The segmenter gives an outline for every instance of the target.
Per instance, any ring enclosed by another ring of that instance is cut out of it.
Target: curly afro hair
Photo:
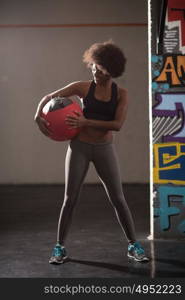
[[[108,71],[113,78],[120,77],[123,73],[125,71],[126,59],[122,50],[111,41],[106,41],[108,42],[101,43],[97,43],[93,44],[90,48],[85,51],[83,55],[83,60],[87,65],[89,67],[94,63],[100,65]]]

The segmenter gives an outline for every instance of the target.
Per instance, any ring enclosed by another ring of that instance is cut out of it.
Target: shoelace
[[[62,248],[60,247],[55,247],[54,250],[54,256],[58,256],[56,257],[62,256]]]
[[[137,254],[144,254],[144,250],[139,243],[135,243],[134,246],[135,250]]]
[[[144,250],[141,246],[140,243],[136,242],[134,244],[130,245],[129,245],[128,249],[129,251],[133,249],[135,250],[137,254],[142,255],[140,254],[144,254]]]

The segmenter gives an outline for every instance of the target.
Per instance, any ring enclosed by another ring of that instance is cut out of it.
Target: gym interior
[[[147,278],[170,277],[184,277],[184,236],[174,237],[170,235],[166,238],[159,234],[155,237],[155,230],[153,212],[153,196],[151,150],[151,117],[150,74],[149,10],[148,1],[144,0],[93,0],[48,0],[18,1],[2,0],[0,4],[0,40],[1,66],[0,70],[1,118],[1,149],[0,162],[1,166],[0,185],[1,205],[0,214],[0,231],[1,237],[0,250],[1,278],[122,278],[143,277]],[[94,42],[103,42],[111,39],[122,48],[127,59],[126,69],[123,76],[115,80],[117,84],[127,89],[129,97],[129,107],[126,120],[121,131],[114,133],[114,141],[119,158],[124,194],[134,219],[138,237],[150,259],[149,263],[141,264],[129,261],[127,257],[127,242],[117,220],[114,212],[95,170],[91,164],[85,180],[79,201],[77,205],[66,243],[69,259],[66,263],[57,266],[47,263],[56,240],[57,225],[64,194],[65,174],[64,170],[65,155],[69,141],[57,142],[50,139],[41,133],[34,121],[34,115],[38,104],[42,97],[74,81],[91,79],[91,73],[82,61],[83,52]]]

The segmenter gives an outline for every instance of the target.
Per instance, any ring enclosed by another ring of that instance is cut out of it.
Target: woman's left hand
[[[66,119],[65,120],[66,124],[70,126],[69,127],[73,128],[77,128],[86,126],[87,124],[87,119],[83,116],[84,115],[76,111],[74,111],[74,114],[76,115],[67,115]]]

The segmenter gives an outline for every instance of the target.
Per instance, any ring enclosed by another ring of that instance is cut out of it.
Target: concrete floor
[[[159,240],[151,241],[147,239],[149,232],[149,185],[124,185],[123,187],[126,198],[134,218],[138,237],[151,259],[149,263],[144,264],[133,262],[129,262],[126,255],[127,249],[127,243],[115,216],[114,212],[106,197],[103,187],[99,185],[85,185],[75,212],[72,225],[66,242],[66,246],[69,257],[69,261],[62,265],[50,265],[48,262],[52,249],[55,243],[58,218],[63,196],[64,187],[57,185],[30,185],[26,186],[0,186],[1,207],[0,214],[0,264],[1,268],[0,277],[5,278],[112,278],[126,278],[139,277],[147,278],[170,277],[185,277],[184,245],[184,241],[169,241]]]

